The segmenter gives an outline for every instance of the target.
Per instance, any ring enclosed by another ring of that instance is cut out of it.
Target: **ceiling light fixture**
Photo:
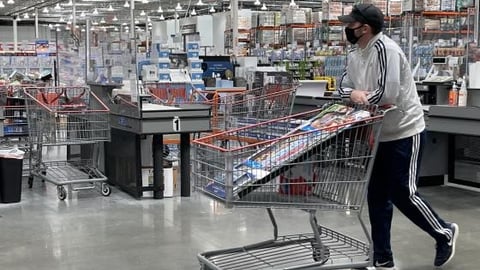
[[[46,7],[44,7],[42,12],[45,13],[49,13],[49,9]]]
[[[150,22],[149,21],[148,26],[152,26],[152,23]]]
[[[288,5],[291,7],[296,7],[297,6],[295,2],[295,0],[291,0],[290,4]]]
[[[100,21],[101,24],[105,24],[106,22],[104,18],[102,17]]]
[[[147,0],[142,0],[143,5],[144,4],[148,4],[150,2]]]
[[[201,6],[206,5],[201,1],[203,0],[199,0],[196,4],[197,6]]]
[[[142,10],[140,14],[140,16],[145,16],[146,14],[144,10]]]
[[[0,8],[4,8],[5,6],[3,2],[4,1],[0,1]]]
[[[176,8],[175,6],[175,10],[179,11],[183,9],[182,8],[179,2],[178,1]]]
[[[227,8],[229,10],[231,10],[232,6],[231,7],[231,2]]]
[[[47,26],[51,29],[53,29],[53,25],[51,24],[50,24]]]
[[[25,19],[29,19],[30,18],[28,14],[29,13],[25,13],[23,17]]]
[[[61,32],[61,30],[59,27],[57,28],[56,29],[57,32]]]
[[[65,30],[71,30],[70,26],[67,25],[65,28]]]
[[[66,24],[69,25],[73,24],[71,23],[73,22],[69,19],[70,20],[67,20]]]
[[[161,20],[165,20],[165,18],[162,13],[159,19]]]
[[[214,13],[216,11],[214,7],[212,5],[209,11],[210,13]]]
[[[130,7],[130,3],[129,5],[128,0],[126,0],[124,5],[122,6],[126,8]]]
[[[140,22],[137,20],[134,21],[135,24],[139,24]]]
[[[110,4],[107,10],[111,12],[114,11],[114,10],[111,4]]]
[[[97,8],[95,8],[92,14],[93,15],[98,15],[98,11]]]
[[[15,4],[15,1],[13,0],[8,0],[7,3],[8,4]]]
[[[94,20],[93,22],[92,20],[92,25],[98,25],[98,22]]]
[[[118,31],[119,30],[118,27],[114,27],[114,31]]]
[[[115,15],[113,19],[111,20],[114,21],[118,21],[118,19],[116,15]]]
[[[73,4],[72,0],[68,0],[70,1],[66,4],[68,6],[72,6]]]
[[[256,6],[260,6],[261,4],[262,3],[258,0],[255,0],[254,5]]]
[[[59,20],[59,22],[65,22],[65,20],[63,16],[61,16]]]
[[[86,15],[84,11],[82,11],[80,15],[80,17],[84,18],[85,16],[86,18]]]
[[[58,2],[54,8],[54,10],[58,11],[62,9],[59,3]]]
[[[179,14],[177,13],[176,12],[174,16],[176,20],[177,19],[179,18]]]
[[[263,3],[263,6],[261,8],[262,11],[265,11],[269,8],[267,8],[265,3]]]
[[[193,8],[190,14],[192,16],[196,16],[197,14],[195,8]]]
[[[161,6],[159,6],[157,12],[159,13],[163,13],[163,10]]]

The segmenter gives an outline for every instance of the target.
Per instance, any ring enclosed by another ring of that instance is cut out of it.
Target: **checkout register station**
[[[140,95],[135,99],[129,95],[124,95],[120,89],[123,85],[111,84],[102,84],[90,83],[90,88],[110,108],[111,134],[111,142],[105,144],[105,172],[111,184],[115,185],[136,198],[141,198],[144,191],[153,191],[153,198],[160,199],[164,197],[163,155],[164,149],[163,134],[180,134],[180,182],[181,196],[190,196],[190,142],[192,133],[211,131],[210,123],[211,113],[210,106],[199,104],[183,104],[172,106],[159,105],[152,102],[150,95]],[[142,142],[148,135],[153,135],[151,147],[153,167],[153,185],[146,186],[142,185]]]

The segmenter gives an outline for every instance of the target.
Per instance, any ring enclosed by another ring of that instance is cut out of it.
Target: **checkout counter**
[[[138,105],[133,103],[125,102],[119,102],[113,98],[113,89],[122,87],[121,85],[113,84],[103,84],[89,83],[90,89],[110,108],[111,142],[105,144],[105,172],[111,184],[115,185],[136,198],[141,198],[144,191],[153,191],[153,198],[158,199],[163,198],[164,185],[163,166],[163,135],[168,134],[180,134],[180,180],[181,196],[190,196],[190,146],[191,134],[201,132],[207,132],[211,130],[210,122],[211,116],[210,106],[199,104],[184,104],[176,106],[164,106],[147,102],[149,97],[140,97]],[[153,185],[143,186],[142,181],[142,164],[141,141],[148,135],[153,135],[151,148],[153,163]]]

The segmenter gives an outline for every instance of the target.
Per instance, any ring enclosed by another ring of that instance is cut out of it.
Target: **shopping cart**
[[[224,204],[228,207],[266,207],[274,229],[274,239],[242,247],[199,253],[198,258],[203,269],[343,269],[353,267],[365,267],[369,265],[371,254],[370,245],[347,235],[318,224],[315,216],[316,210],[332,210],[356,212],[365,235],[370,239],[368,232],[361,216],[368,183],[378,142],[378,137],[385,112],[374,106],[347,106],[343,104],[332,104],[320,109],[304,113],[272,120],[197,139],[193,143],[193,177],[195,189]],[[298,208],[309,212],[312,233],[278,236],[277,224],[271,208]],[[269,140],[264,136],[247,143],[242,139],[245,133],[253,134],[260,133],[271,135]],[[291,128],[292,121],[303,118],[304,123],[295,128]],[[229,138],[228,144],[223,143],[225,136]]]
[[[106,184],[107,178],[98,170],[99,148],[98,142],[110,141],[109,110],[87,87],[55,87],[35,88],[25,88],[25,93],[27,104],[27,112],[29,136],[32,147],[36,149],[37,155],[31,157],[30,163],[32,167],[28,185],[32,187],[34,176],[56,185],[58,198],[64,200],[67,196],[65,184],[72,190],[92,189],[100,186],[102,195],[108,196],[112,189]],[[42,148],[53,146],[57,147],[66,146],[67,154],[76,145],[81,148],[80,158],[74,158],[67,156],[66,160],[44,161],[42,157]]]
[[[291,114],[297,86],[296,84],[268,84],[263,87],[249,90],[223,89],[219,89],[212,91],[204,90],[206,91],[198,90],[192,94],[195,95],[194,100],[199,100],[212,106],[212,127],[215,133],[231,129],[262,122],[266,120],[280,118]]]
[[[166,105],[172,105],[186,103],[191,103],[191,94],[188,88],[186,83],[162,82],[148,82],[144,84],[144,88],[153,96],[156,102]]]

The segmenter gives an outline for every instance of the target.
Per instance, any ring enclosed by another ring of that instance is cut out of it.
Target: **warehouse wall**
[[[31,26],[17,26],[18,40],[19,42],[24,41],[35,41],[35,29],[33,25]],[[13,26],[0,26],[0,42],[13,42]],[[39,28],[39,39],[51,39],[51,30],[45,25],[41,25]]]

